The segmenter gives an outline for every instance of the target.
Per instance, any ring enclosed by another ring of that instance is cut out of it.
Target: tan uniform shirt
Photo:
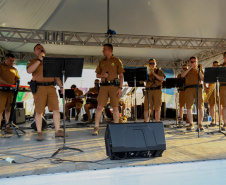
[[[45,78],[47,77],[43,77],[43,62],[40,62],[40,64],[37,68],[32,74],[32,80],[34,81],[41,82],[39,83],[44,82],[53,82],[54,80],[55,79],[51,77]],[[28,68],[37,61],[38,57],[34,58],[36,59],[32,59],[31,58],[30,63],[27,64],[27,68]]]
[[[20,79],[17,69],[14,67],[9,66],[6,64],[4,63],[6,62],[2,62],[1,64],[0,62],[0,76],[7,82],[12,85],[15,85],[16,81],[18,81]]]
[[[83,91],[82,91],[78,89],[76,90],[74,90],[76,96],[82,96],[83,95]],[[72,102],[81,102],[82,100],[82,98],[74,98],[73,97]]]
[[[87,93],[91,93],[98,94],[98,92],[97,88],[93,87],[92,89],[91,87]]]
[[[158,80],[153,74],[149,74],[148,76],[148,80],[146,84],[146,88],[151,87],[163,86],[162,85],[162,81]],[[158,73],[157,71],[157,75],[162,76],[165,78],[165,75],[161,69],[159,67]],[[153,71],[155,71],[156,74],[157,68]]]
[[[98,74],[106,74],[104,73],[108,72],[108,76],[107,81],[112,81],[117,78],[118,78],[118,74],[124,73],[125,72],[123,66],[123,65],[120,59],[116,58],[113,54],[112,57],[109,59],[105,58],[101,60],[100,61],[97,67],[95,72]],[[103,80],[102,78],[102,82],[104,82]]]
[[[185,81],[185,86],[195,85],[198,84],[198,73],[199,69],[194,68],[190,70],[187,74],[185,78],[186,78]],[[199,80],[199,84],[201,84],[201,80]],[[200,71],[203,73],[203,70]]]

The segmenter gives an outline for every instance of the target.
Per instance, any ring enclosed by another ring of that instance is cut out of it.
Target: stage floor
[[[174,120],[163,120],[166,140],[166,149],[163,153],[162,157],[148,158],[139,158],[116,160],[110,160],[106,155],[104,136],[106,126],[105,122],[100,125],[100,134],[97,136],[92,136],[93,124],[84,127],[77,125],[77,121],[66,122],[67,127],[66,131],[70,134],[66,139],[66,146],[83,150],[83,152],[68,150],[63,151],[56,156],[55,159],[50,158],[53,153],[59,148],[63,146],[63,138],[55,138],[55,132],[51,125],[52,120],[48,120],[49,128],[43,132],[44,136],[44,140],[41,142],[36,141],[36,132],[32,129],[30,129],[31,121],[24,124],[18,125],[26,131],[26,134],[19,138],[15,135],[1,135],[0,142],[1,149],[0,154],[0,178],[31,175],[46,174],[50,174],[64,172],[75,172],[88,170],[109,169],[120,167],[149,166],[162,164],[181,163],[197,161],[204,161],[220,159],[226,159],[226,136],[220,133],[207,133],[210,131],[218,131],[219,127],[210,127],[205,129],[205,132],[200,132],[199,138],[197,132],[187,132],[185,127],[183,128],[173,128]],[[8,156],[14,159],[16,163],[11,164],[5,161]],[[204,126],[210,123],[208,122],[204,122]]]

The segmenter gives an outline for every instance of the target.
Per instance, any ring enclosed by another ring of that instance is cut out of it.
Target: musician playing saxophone
[[[204,88],[206,93],[208,97],[206,97],[210,99],[206,100],[207,101],[209,102],[210,111],[211,119],[212,117],[211,122],[209,126],[213,127],[214,125],[215,127],[215,119],[214,121],[215,115],[215,92],[214,94],[215,85],[214,83],[210,83],[208,89],[205,83],[204,86]],[[221,64],[220,63],[219,61],[214,61],[212,67],[217,67]],[[216,101],[218,102],[218,100]],[[218,105],[218,103],[216,104]]]
[[[93,121],[91,117],[90,112],[89,110],[95,108],[97,108],[97,99],[96,101],[88,102],[88,100],[84,106],[85,111],[88,117],[88,121],[86,122],[87,124],[92,122]],[[95,86],[94,87],[89,89],[89,90],[86,94],[86,98],[88,95],[89,94],[93,94],[94,96],[94,94],[98,95],[99,89],[99,81],[97,78],[94,83]]]
[[[204,104],[203,99],[203,95],[201,81],[203,81],[204,78],[203,71],[201,68],[201,65],[196,64],[198,63],[197,57],[193,57],[195,56],[191,57],[189,63],[190,67],[185,71],[181,74],[181,77],[185,77],[185,101],[187,109],[187,114],[190,125],[188,125],[190,126],[186,129],[190,131],[194,129],[192,112],[192,108],[191,110],[194,100],[197,108],[197,87],[199,87],[199,106],[197,109],[199,112],[199,121],[198,119],[199,127],[200,131],[204,131],[203,124],[202,126],[203,114],[203,108]]]
[[[0,84],[11,85],[15,85],[18,80],[20,79],[17,69],[13,67],[13,64],[15,60],[15,56],[13,54],[9,53],[5,55],[5,59],[4,62],[0,63]],[[1,122],[3,114],[4,108],[5,110],[5,122],[8,123],[9,121],[11,107],[10,104],[12,103],[14,94],[13,93],[12,91],[1,91],[0,89],[0,128],[1,126]],[[10,125],[7,125],[5,129],[5,132],[8,133],[12,133],[12,130],[10,129]]]

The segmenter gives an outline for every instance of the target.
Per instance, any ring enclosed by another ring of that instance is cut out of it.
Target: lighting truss
[[[88,56],[70,55],[51,54],[47,54],[48,57],[63,57],[80,58],[80,57],[84,58],[85,65],[96,67],[96,66],[103,57],[104,56]],[[124,66],[133,66],[140,67],[148,63],[149,58],[137,59],[123,57],[119,57],[121,60]],[[179,67],[180,63],[171,61],[157,61],[158,65],[158,67],[171,69],[175,69]],[[13,52],[13,53],[17,59],[27,61],[33,58],[35,58],[35,55],[32,53],[25,53],[21,52],[19,53]]]
[[[226,50],[226,39],[216,38],[207,38],[185,37],[162,36],[146,35],[137,35],[119,34],[111,35],[104,33],[90,33],[80,32],[58,31],[45,30],[31,29],[13,28],[5,27],[0,27],[0,41],[20,42],[29,43],[57,44],[66,45],[75,45],[84,46],[82,45],[91,46],[101,46],[104,44],[108,43],[108,38],[112,44],[112,45],[120,47],[126,47],[149,48],[154,48],[177,49],[211,49]]]

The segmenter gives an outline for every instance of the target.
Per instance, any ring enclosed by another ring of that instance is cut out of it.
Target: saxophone
[[[204,102],[207,103],[215,88],[215,84],[210,84],[208,93],[206,95],[204,99]]]

